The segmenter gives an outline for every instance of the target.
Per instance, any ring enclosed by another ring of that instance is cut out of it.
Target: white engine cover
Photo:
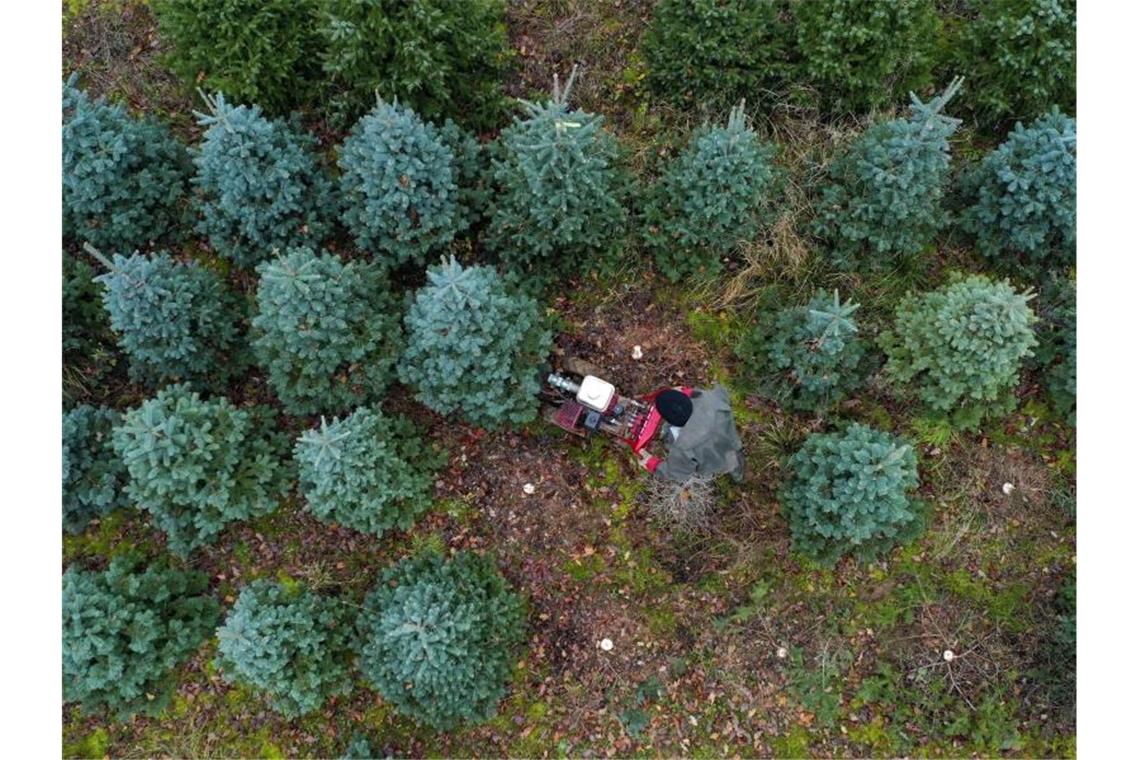
[[[598,412],[606,412],[616,392],[615,386],[604,380],[595,376],[587,375],[582,382],[576,396],[577,400],[584,405]]]

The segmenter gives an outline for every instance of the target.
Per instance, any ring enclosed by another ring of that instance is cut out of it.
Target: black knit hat
[[[686,424],[692,413],[692,403],[689,397],[680,391],[673,389],[662,391],[655,399],[655,407],[664,419],[672,425],[680,427]]]

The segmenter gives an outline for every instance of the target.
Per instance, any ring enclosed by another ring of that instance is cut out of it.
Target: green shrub
[[[455,157],[435,126],[424,123],[411,109],[381,102],[356,124],[341,150],[339,164],[342,171],[340,184],[343,201],[342,219],[362,250],[384,254],[382,262],[395,266],[410,262],[423,266],[430,251],[446,246],[459,230],[463,218],[458,207],[459,195]]]
[[[252,321],[254,353],[285,408],[295,415],[345,411],[363,403],[379,401],[394,375],[394,365],[402,347],[397,306],[388,290],[387,280],[378,264],[364,261],[345,262],[327,253],[316,254],[309,248],[292,248],[276,259],[258,266],[257,313]]]
[[[91,519],[129,505],[125,492],[126,478],[125,467],[115,452],[111,442],[111,430],[122,419],[120,414],[109,408],[80,405],[64,414],[62,427],[63,527],[71,533],[81,533]]]
[[[183,217],[184,202],[190,170],[189,153],[164,128],[149,120],[134,120],[122,106],[108,104],[102,98],[94,100],[75,86],[76,74],[64,83],[62,104],[63,122],[62,138],[63,166],[62,191],[64,236],[110,250],[129,251],[173,237]]]
[[[105,572],[84,572],[73,566],[63,576],[62,614],[63,700],[80,703],[90,713],[107,708],[123,720],[139,711],[156,714],[168,703],[173,687],[172,671],[190,657],[211,632],[219,613],[219,604],[207,594],[207,577],[201,572],[184,572],[156,567],[139,570],[137,560],[117,556]]]
[[[707,127],[697,132],[683,152],[669,166],[651,191],[645,213],[645,236],[659,267],[672,282],[698,272],[717,274],[721,269],[721,258],[734,252],[739,243],[753,238],[759,231],[772,195],[776,176],[772,161],[774,149],[761,143],[755,132],[746,125],[742,104],[733,109],[726,127]]]
[[[911,117],[882,122],[871,127],[829,166],[829,183],[823,188],[815,230],[828,241],[837,264],[845,268],[861,265],[881,266],[894,258],[914,255],[930,244],[946,217],[941,204],[950,171],[949,139],[961,121],[944,116],[940,112],[961,85],[961,80],[955,80],[940,96],[925,104],[912,95]]]
[[[1037,318],[1029,306],[1030,293],[1017,293],[1007,281],[997,282],[977,274],[923,295],[907,295],[897,306],[893,331],[883,334],[881,341],[888,357],[886,368],[888,378],[900,387],[916,394],[931,410],[950,415],[954,423],[962,427],[977,427],[984,417],[1008,414],[1017,402],[1012,392],[1017,383],[1021,365],[1037,342],[1032,328]]]
[[[1040,320],[1037,326],[1038,346],[1035,350],[1034,363],[1042,370],[1046,387],[1054,409],[1072,425],[1076,424],[1077,383],[1076,286],[1075,279],[1054,273],[1045,283],[1038,305]]]
[[[131,480],[127,490],[134,503],[150,514],[155,526],[166,533],[170,549],[183,558],[196,548],[211,543],[228,524],[274,511],[289,485],[282,459],[285,441],[271,433],[272,419],[267,409],[260,407],[237,409],[225,398],[206,402],[183,384],[166,386],[157,396],[126,412],[122,425],[113,430],[114,447],[124,462]]]
[[[527,296],[511,293],[494,270],[480,265],[464,268],[453,258],[427,270],[428,283],[417,292],[404,321],[408,337],[407,348],[398,369],[401,381],[415,388],[417,400],[441,414],[460,413],[469,423],[493,428],[508,423],[525,423],[535,418],[540,368],[549,353],[552,335],[543,323],[537,302]]]
[[[269,258],[275,250],[307,243],[318,245],[326,232],[333,212],[332,183],[318,159],[316,139],[280,121],[263,118],[259,106],[232,106],[219,94],[208,100],[210,114],[197,113],[198,123],[207,128],[195,160],[197,174],[193,181],[197,187],[201,218],[198,230],[207,236],[216,252],[247,268]]]
[[[796,78],[813,86],[820,95],[822,110],[832,114],[867,112],[899,100],[912,90],[920,90],[930,82],[934,48],[940,24],[932,0],[812,0],[792,4],[798,72]]]
[[[442,464],[438,455],[422,441],[413,422],[403,417],[385,415],[378,409],[361,407],[343,420],[335,418],[330,425],[322,418],[320,427],[308,430],[299,437],[294,450],[300,474],[300,489],[314,514],[321,520],[336,523],[379,536],[392,529],[409,530],[418,516],[431,506],[435,470]]]
[[[559,271],[581,274],[591,270],[599,255],[617,249],[627,214],[621,202],[624,181],[615,164],[617,156],[617,140],[602,128],[603,117],[578,110],[570,112],[567,101],[574,79],[574,73],[563,91],[555,81],[554,98],[540,104],[524,102],[528,118],[517,119],[500,134],[492,160],[495,191],[486,241],[505,265],[519,274],[548,276]]]
[[[406,104],[428,120],[441,120],[448,116],[471,128],[488,129],[496,127],[505,107],[501,87],[513,51],[507,38],[503,0],[323,0],[320,28],[324,43],[321,61],[327,85],[327,106],[339,124],[350,124],[370,109],[377,97]]]
[[[831,296],[820,290],[806,306],[782,309],[770,319],[765,319],[741,342],[738,351],[748,373],[757,380],[762,393],[794,409],[821,413],[859,388],[865,377],[866,345],[857,337],[858,329],[853,315],[860,305],[840,302],[837,290]]]
[[[844,554],[851,553],[861,559],[868,559],[913,536],[922,528],[922,507],[908,493],[918,487],[917,459],[912,446],[889,434],[856,423],[843,432],[812,434],[789,460],[790,479],[780,492],[781,509],[789,522],[796,549],[819,561],[831,564]]]
[[[401,713],[439,729],[448,729],[464,721],[486,720],[495,714],[514,664],[514,650],[523,640],[525,620],[522,600],[512,592],[490,559],[464,552],[447,561],[435,554],[407,559],[383,572],[365,602],[358,624],[360,635],[360,669],[367,681]]]
[[[285,585],[264,580],[256,580],[243,587],[218,634],[218,653],[216,664],[229,683],[244,683],[267,692],[275,709],[289,718],[317,711],[330,697],[349,693],[352,683],[353,635],[345,613],[346,606],[334,599],[326,598],[293,584]]]
[[[990,0],[976,5],[980,12],[966,24],[964,38],[954,46],[959,54],[956,63],[960,70],[970,72],[970,82],[965,97],[982,123],[992,127],[1017,119],[1026,120],[1045,112],[1054,104],[1071,113],[1076,104],[1076,0]]]
[[[241,369],[245,360],[238,348],[239,328],[242,317],[239,303],[216,272],[193,261],[180,263],[163,251],[149,256],[137,253],[127,258],[117,254],[110,261],[100,256],[109,271],[95,278],[104,286],[103,303],[120,347],[129,358],[132,376],[158,384],[188,380],[195,383],[217,382]]]
[[[218,91],[239,102],[257,102],[276,115],[286,113],[307,99],[318,76],[321,39],[317,32],[317,0],[155,0],[154,7],[162,37],[170,45],[169,65],[184,79],[210,91]]]
[[[978,251],[995,263],[1016,271],[1062,268],[1074,264],[1076,251],[1076,125],[1074,120],[1055,111],[1038,119],[1027,129],[1018,123],[1005,142],[984,158],[965,180],[966,193],[974,202],[963,216],[963,227],[976,238]]]
[[[652,90],[672,104],[683,107],[704,106],[710,109],[725,109],[742,99],[764,99],[764,93],[780,87],[788,73],[788,29],[780,14],[780,5],[772,0],[662,0],[654,6],[652,19],[640,43],[641,53],[648,67],[647,80]]]
[[[94,280],[98,273],[86,262],[63,252],[62,259],[62,347],[64,364],[84,364],[97,353],[113,343],[113,339],[107,313],[102,304],[102,287]]]

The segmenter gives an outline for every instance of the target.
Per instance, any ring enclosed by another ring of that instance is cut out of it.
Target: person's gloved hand
[[[649,463],[652,458],[652,456],[647,450],[643,449],[638,454],[638,459],[639,463],[642,468],[649,469]]]

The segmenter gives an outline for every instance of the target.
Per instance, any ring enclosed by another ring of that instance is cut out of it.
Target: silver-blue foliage
[[[923,508],[910,494],[918,485],[917,459],[913,446],[888,433],[855,423],[844,432],[812,434],[789,460],[790,478],[781,491],[780,499],[782,510],[789,522],[796,548],[820,562],[833,563],[844,554],[851,553],[860,558],[869,558],[912,536],[921,529]]]
[[[73,74],[63,85],[63,129],[62,134],[63,168],[62,187],[64,236],[110,250],[129,251],[174,237],[184,216],[184,197],[191,168],[188,152],[164,128],[152,121],[133,119],[121,105],[107,103],[102,98],[94,100],[76,86],[77,76]]]
[[[939,113],[962,85],[958,78],[938,97],[925,104],[912,94],[911,116],[873,125],[832,163],[828,170],[829,182],[822,191],[815,229],[831,245],[833,257],[845,266],[882,266],[895,258],[913,255],[928,245],[947,219],[941,204],[950,173],[950,138],[961,121]]]
[[[344,419],[334,418],[331,424],[322,418],[320,426],[304,432],[295,443],[294,454],[300,477],[300,489],[313,513],[320,519],[379,536],[392,529],[409,530],[419,515],[430,507],[435,471],[442,462],[440,457],[420,437],[413,422],[404,417],[384,415],[378,408],[361,407]]]
[[[218,654],[216,663],[227,682],[248,684],[267,693],[274,709],[288,717],[304,715],[320,709],[330,697],[350,693],[352,686],[353,635],[348,606],[336,599],[321,596],[294,583],[284,584],[258,579],[243,587],[223,626],[218,629]]]
[[[743,101],[731,113],[726,126],[707,126],[695,134],[686,148],[666,169],[662,177],[651,190],[645,212],[645,236],[660,268],[673,282],[697,272],[716,274],[722,269],[721,258],[733,254],[739,244],[757,236],[765,219],[776,180],[776,172],[772,162],[774,147],[761,143],[755,132],[746,124]]]
[[[228,524],[274,511],[289,487],[288,470],[283,461],[286,440],[271,432],[272,420],[267,409],[259,407],[237,409],[227,399],[205,400],[183,383],[166,387],[153,398],[126,412],[123,423],[113,430],[113,443],[131,478],[127,491],[136,505],[149,513],[155,526],[166,533],[170,550],[184,557],[196,548],[212,543]]]
[[[408,338],[407,347],[398,369],[401,381],[415,388],[417,400],[441,414],[460,413],[469,423],[495,428],[507,423],[524,423],[535,418],[540,379],[538,373],[550,350],[552,334],[545,325],[537,302],[526,296],[510,292],[494,269],[482,266],[463,267],[453,258],[428,270],[428,283],[417,292],[405,319]]]
[[[125,490],[127,480],[125,467],[112,446],[111,430],[122,419],[119,413],[110,408],[79,405],[63,415],[62,440],[63,525],[70,533],[80,533],[92,518],[107,514],[116,509],[129,505]]]
[[[481,721],[493,717],[507,687],[517,646],[523,641],[525,619],[521,598],[510,589],[490,559],[463,551],[448,561],[433,554],[407,559],[383,572],[372,592],[367,596],[357,624],[360,635],[360,670],[371,685],[400,712],[437,729],[448,729],[466,721]]]
[[[233,106],[219,93],[208,99],[209,113],[194,113],[206,132],[193,160],[198,170],[193,180],[200,214],[199,231],[207,235],[214,250],[241,266],[251,267],[271,256],[275,250],[302,244],[319,244],[326,233],[333,214],[333,186],[318,155],[316,139],[283,121],[266,119],[258,106]]]
[[[120,347],[129,358],[132,376],[157,384],[184,381],[200,385],[219,381],[239,370],[245,362],[239,331],[242,316],[240,303],[228,289],[219,274],[195,261],[180,262],[164,251],[149,255],[137,253],[127,257],[117,254],[110,260],[102,259],[109,271],[94,279],[104,286],[103,304]]]
[[[1063,268],[1076,262],[1076,121],[1055,109],[1033,122],[1027,129],[1019,122],[1003,143],[983,159],[966,180],[967,192],[975,201],[963,216],[963,227],[976,238],[978,251],[992,261],[1009,269],[1028,267],[1035,269]]]
[[[462,216],[458,208],[459,192],[455,157],[435,125],[423,122],[410,108],[380,101],[375,108],[359,120],[342,146],[339,159],[343,205],[342,219],[362,250],[382,255],[380,260],[392,267],[411,262],[423,265],[430,251],[447,246],[461,226]]]
[[[269,382],[287,410],[294,414],[341,413],[364,403],[379,401],[394,375],[394,365],[402,349],[399,311],[388,289],[387,280],[379,263],[358,260],[345,262],[335,256],[301,247],[286,250],[282,255],[258,266],[257,312],[252,321],[254,353],[259,364],[267,371]]]

